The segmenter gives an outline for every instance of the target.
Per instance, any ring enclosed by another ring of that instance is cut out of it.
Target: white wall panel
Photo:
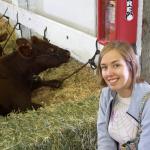
[[[42,11],[53,19],[67,25],[85,32],[89,34],[96,35],[96,0],[43,0],[43,5],[39,5],[42,7],[38,10],[42,10]]]
[[[12,20],[16,21],[17,19],[16,17],[18,12],[18,21],[23,25],[33,30],[39,34],[42,35],[44,34],[44,30],[47,26],[47,31],[46,35],[47,37],[51,42],[52,43],[57,45],[63,48],[70,50],[71,53],[73,57],[82,62],[86,62],[92,57],[95,52],[96,48],[95,44],[96,38],[96,36],[94,36],[85,32],[61,23],[53,20],[46,17],[43,17],[43,15],[38,15],[38,14],[31,11],[29,11],[25,9],[23,9],[15,5],[13,5],[9,3],[3,2],[5,1],[0,0],[0,13],[3,14],[8,7],[8,11],[6,12],[6,16],[9,16]]]

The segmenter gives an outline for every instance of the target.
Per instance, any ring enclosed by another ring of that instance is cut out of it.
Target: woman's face
[[[101,67],[102,72],[102,76],[105,81],[109,87],[113,90],[117,91],[119,94],[119,95],[124,97],[132,95],[131,94],[131,84],[132,80],[131,73],[129,70],[127,65],[124,59],[117,51],[117,50],[114,49],[108,52],[102,57],[100,65]]]

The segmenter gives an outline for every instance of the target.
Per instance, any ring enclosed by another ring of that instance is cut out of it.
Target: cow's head
[[[49,68],[57,67],[64,63],[68,62],[70,57],[70,52],[68,51],[51,44],[48,41],[40,39],[34,36],[32,36],[30,41],[27,40],[23,38],[17,39],[16,42],[18,47],[18,51],[23,58],[31,60],[30,61],[29,69],[31,70],[32,74],[38,74],[43,71]]]

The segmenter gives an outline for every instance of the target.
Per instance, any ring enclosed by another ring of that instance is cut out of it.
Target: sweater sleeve
[[[139,150],[149,150],[150,148],[150,98],[146,103],[146,104],[143,111],[142,117],[142,121],[141,123],[142,127],[142,131],[141,133],[139,142],[138,147]]]
[[[117,145],[115,141],[109,136],[107,124],[106,122],[108,113],[107,108],[108,110],[107,106],[108,100],[107,101],[108,96],[104,96],[104,92],[103,89],[100,97],[99,108],[98,114],[97,125],[97,144],[98,150],[117,150]]]

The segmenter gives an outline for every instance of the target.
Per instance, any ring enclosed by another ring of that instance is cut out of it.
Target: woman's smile
[[[109,78],[106,80],[110,83],[109,84],[113,86],[113,85],[117,84],[118,78]]]

